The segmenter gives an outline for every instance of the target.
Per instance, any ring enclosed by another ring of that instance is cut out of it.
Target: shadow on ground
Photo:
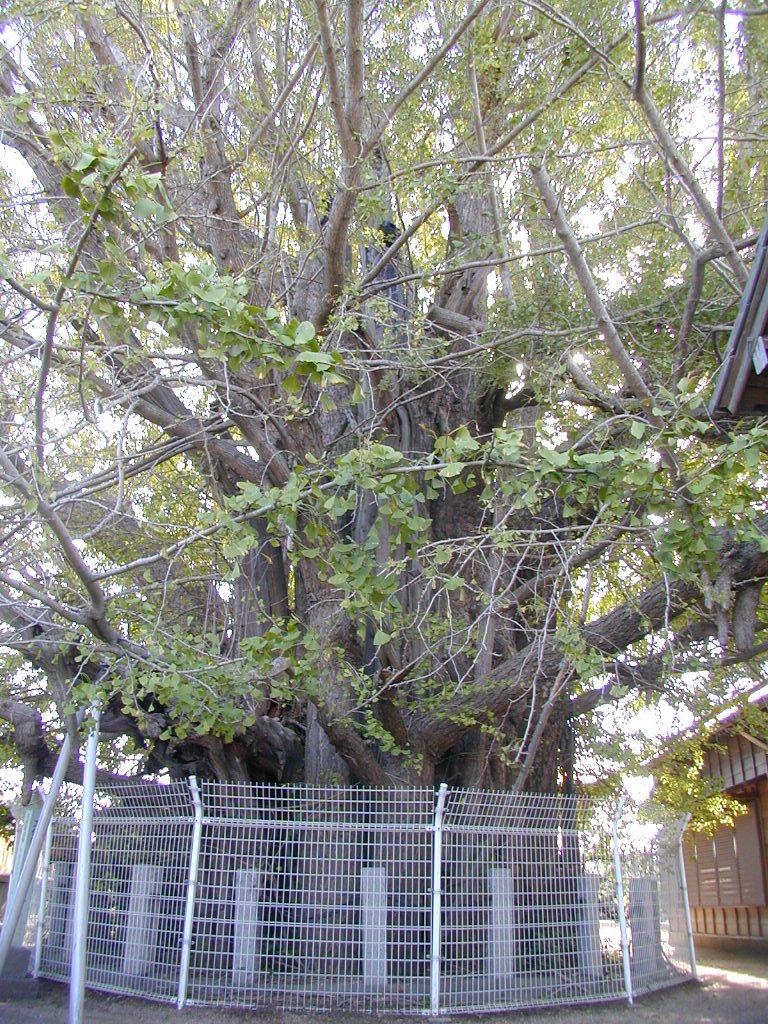
[[[699,980],[638,999],[633,1007],[620,1003],[552,1010],[542,1010],[492,1014],[470,1017],[451,1015],[439,1019],[459,1024],[482,1021],[488,1024],[593,1024],[723,1024],[768,1024],[768,956],[757,953],[721,954],[708,950],[699,957]],[[139,1000],[87,993],[85,1008],[85,1024],[189,1024],[312,1024],[371,1024],[371,1019],[386,1020],[392,1024],[420,1019],[413,1017],[374,1018],[357,1014],[300,1013],[274,1010],[239,1011],[204,1008],[188,1008],[179,1013],[167,1005],[150,1004]],[[0,1024],[68,1024],[68,989],[64,986],[41,981],[37,999],[0,1002]]]

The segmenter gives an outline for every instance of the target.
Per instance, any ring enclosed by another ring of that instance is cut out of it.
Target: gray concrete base
[[[0,999],[35,999],[38,994],[38,979],[27,976],[30,960],[31,952],[28,948],[20,947],[12,947],[8,955],[3,970],[0,974]]]
[[[724,936],[719,935],[694,933],[694,941],[696,949],[727,952],[732,953],[756,953],[768,954],[768,938],[752,937]]]

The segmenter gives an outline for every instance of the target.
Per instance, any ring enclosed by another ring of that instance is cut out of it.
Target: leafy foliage
[[[735,12],[648,5],[642,24],[626,6],[571,0],[564,5],[341,4],[32,3],[14,0],[0,36],[2,429],[0,436],[3,538],[0,604],[7,669],[0,714],[11,723],[25,706],[30,733],[10,747],[30,779],[50,771],[50,748],[76,705],[100,696],[116,747],[129,737],[144,770],[277,780],[302,771],[290,751],[301,745],[308,777],[339,756],[350,779],[553,787],[574,785],[574,751],[602,775],[651,753],[628,723],[644,708],[669,704],[696,718],[747,685],[761,665],[766,544],[765,422],[713,422],[707,404],[765,206],[765,11],[755,3]],[[600,709],[608,707],[617,733],[606,743]]]

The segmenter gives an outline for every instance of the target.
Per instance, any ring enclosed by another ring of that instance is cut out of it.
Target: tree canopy
[[[574,750],[601,742],[592,717],[606,703],[707,705],[759,671],[766,646],[761,587],[768,571],[764,422],[713,420],[706,405],[746,278],[768,191],[768,19],[765,4],[532,2],[253,0],[10,0],[0,36],[0,343],[2,354],[0,607],[6,759],[23,765],[27,785],[50,771],[63,730],[77,730],[76,709],[100,699],[115,772],[192,774],[224,779],[504,785],[547,791],[574,785]]]

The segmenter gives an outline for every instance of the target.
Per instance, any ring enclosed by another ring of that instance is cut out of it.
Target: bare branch
[[[633,84],[633,93],[636,99],[645,87],[646,53],[646,22],[644,6],[644,0],[634,0],[635,18],[635,62]]]
[[[746,285],[747,272],[730,236],[684,157],[679,147],[666,126],[646,87],[642,87],[637,93],[635,98],[645,114],[647,122],[665,160],[667,160],[676,177],[691,196],[705,221],[715,242],[723,246],[725,257],[741,290]]]
[[[0,464],[10,484],[27,500],[34,499],[40,514],[58,539],[62,553],[85,587],[91,601],[91,606],[88,612],[89,627],[100,637],[109,642],[118,642],[123,638],[109,623],[106,618],[107,604],[107,597],[93,572],[83,557],[77,545],[58,514],[39,492],[32,491],[27,482],[31,475],[26,467],[19,467],[16,461],[4,449],[0,447]]]
[[[347,165],[353,164],[356,159],[355,145],[341,84],[341,78],[338,67],[332,29],[328,9],[327,0],[315,0],[322,49],[331,108],[343,156]]]
[[[651,422],[660,425],[660,419],[654,413],[652,407],[652,395],[622,342],[614,323],[601,297],[580,246],[565,216],[560,201],[555,192],[543,163],[531,164],[531,172],[559,239],[568,255],[570,263],[603,337],[627,385],[643,405]]]

